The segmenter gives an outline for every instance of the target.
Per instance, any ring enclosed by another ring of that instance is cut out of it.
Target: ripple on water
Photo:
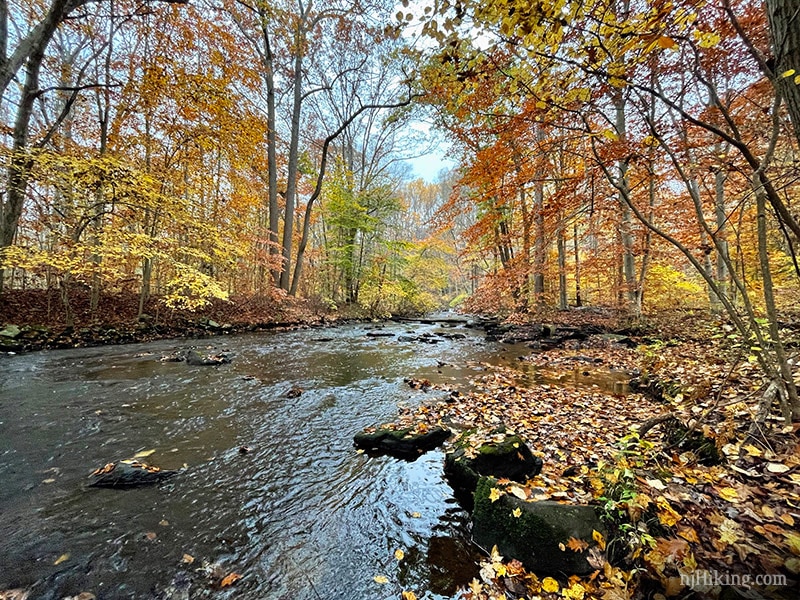
[[[386,458],[369,458],[352,450],[352,434],[366,426],[394,418],[397,403],[410,397],[403,377],[447,378],[438,372],[438,360],[453,363],[487,359],[493,350],[467,329],[465,340],[444,340],[438,345],[403,343],[395,337],[367,337],[368,326],[343,326],[324,331],[333,341],[319,342],[320,330],[238,336],[207,341],[234,353],[234,363],[217,367],[192,367],[183,363],[160,363],[158,357],[201,342],[160,341],[149,344],[29,354],[4,359],[0,380],[0,504],[0,589],[31,586],[37,598],[58,599],[87,590],[108,598],[146,598],[154,586],[165,586],[181,569],[184,552],[246,576],[227,597],[262,599],[396,598],[401,588],[414,590],[420,598],[449,598],[474,575],[465,514],[455,503],[441,473],[442,455],[434,451],[412,463]],[[91,469],[143,450],[155,450],[145,460],[165,468],[186,468],[166,485],[125,491],[88,489],[84,486]],[[408,325],[388,324],[384,331],[405,334]],[[297,399],[285,396],[292,386],[305,390]],[[380,573],[391,581],[382,587],[372,580]],[[407,558],[398,564],[393,553],[402,547]],[[248,453],[237,452],[243,444],[253,449]],[[419,326],[419,332],[435,330],[433,326]]]

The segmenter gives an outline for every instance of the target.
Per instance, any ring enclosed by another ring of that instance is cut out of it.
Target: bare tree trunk
[[[560,223],[557,235],[558,272],[559,278],[559,309],[564,310],[568,309],[566,272],[566,257],[564,225]]]
[[[542,164],[544,160],[544,155],[541,143],[545,140],[545,133],[541,124],[537,124],[536,135],[540,165],[536,172],[536,178],[534,188],[534,222],[535,226],[534,243],[534,267],[533,271],[534,295],[536,307],[542,306],[544,302],[544,273],[546,258],[546,246],[544,212],[544,186],[545,170]]]
[[[793,126],[796,139],[800,147],[800,87],[795,83],[795,79],[800,73],[800,5],[794,0],[766,0],[766,5],[768,16],[772,49],[775,60],[775,73],[777,88],[786,103]],[[783,74],[791,71],[790,75],[784,77]]]
[[[39,74],[44,55],[45,46],[43,44],[40,49],[29,57],[25,72],[25,82],[22,90],[13,132],[12,153],[7,173],[6,198],[2,206],[2,222],[0,222],[0,250],[13,244],[21,216],[29,182],[31,159],[25,154],[28,144],[30,123],[39,83]],[[3,288],[3,271],[0,267],[0,293]]]
[[[581,293],[581,275],[578,236],[578,227],[577,222],[573,226],[573,246],[574,254],[575,274],[576,296],[576,307],[580,307],[583,306],[583,301]]]
[[[281,289],[289,291],[292,277],[292,255],[294,224],[294,214],[296,201],[299,152],[300,123],[302,107],[302,88],[303,68],[304,20],[301,16],[295,34],[296,54],[294,58],[293,85],[293,99],[287,169],[287,179],[284,216],[284,226],[282,242],[282,249],[283,263],[279,282]]]
[[[772,281],[767,242],[767,224],[766,197],[759,180],[754,177],[754,183],[757,205],[757,222],[758,246],[760,269],[763,279],[763,292],[768,320],[770,336],[782,382],[782,387],[790,404],[790,408],[784,415],[787,421],[792,420],[800,420],[800,401],[793,377],[792,369],[788,361],[780,335]]]

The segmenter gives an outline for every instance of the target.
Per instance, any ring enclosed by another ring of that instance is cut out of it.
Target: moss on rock
[[[591,549],[598,544],[593,537],[594,530],[605,536],[605,530],[593,507],[582,505],[562,504],[551,501],[528,502],[506,493],[493,501],[490,496],[492,489],[498,487],[497,480],[489,477],[480,477],[474,496],[473,523],[473,541],[487,550],[495,546],[503,557],[519,560],[528,569],[539,575],[584,575],[592,573],[596,568],[589,561]],[[567,543],[574,538],[586,543],[586,550],[572,550]],[[513,512],[519,508],[518,516]]]

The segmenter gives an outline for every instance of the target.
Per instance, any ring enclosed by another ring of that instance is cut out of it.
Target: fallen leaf
[[[678,535],[686,540],[690,542],[699,543],[699,539],[696,532],[694,528],[678,528]]]
[[[742,532],[738,524],[734,521],[730,519],[725,519],[718,529],[720,536],[720,542],[730,545],[736,543],[739,539]]]
[[[800,558],[794,557],[790,557],[785,560],[784,565],[787,570],[794,575],[800,574]]]
[[[181,562],[184,564],[191,564],[195,561],[194,557],[188,554],[184,553]]]
[[[165,519],[162,519],[159,523],[160,526],[165,527],[169,526],[169,522]]]
[[[510,493],[520,499],[525,500],[527,499],[527,494],[523,488],[514,485],[509,487],[508,490]]]
[[[417,512],[412,512],[411,515],[412,518],[419,518],[421,517],[421,513]]]
[[[559,591],[560,587],[558,581],[550,577],[545,577],[542,581],[541,585],[541,589],[548,593],[554,593]]]
[[[155,448],[149,450],[141,451],[135,454],[133,457],[135,459],[145,458],[150,456],[156,452]]]
[[[606,542],[602,534],[593,529],[592,535],[593,539],[597,543],[601,550],[605,550],[606,546]]]
[[[236,582],[242,578],[242,575],[234,572],[229,574],[222,579],[220,583],[220,587],[224,588],[232,585]]]
[[[738,503],[739,499],[738,494],[736,489],[730,487],[726,487],[717,490],[720,497],[729,502],[734,503]]]
[[[682,517],[679,513],[675,511],[667,500],[662,495],[657,499],[656,503],[659,509],[657,514],[660,522],[664,525],[670,527],[674,526]]]
[[[64,553],[57,558],[53,564],[54,565],[58,565],[62,563],[67,561],[70,557],[70,553]]]
[[[410,591],[402,591],[401,596],[402,600],[417,600],[417,597],[415,593]]]
[[[42,481],[43,484],[50,484],[55,483],[56,480],[52,478],[49,478]]]
[[[781,463],[777,463],[771,462],[772,463],[767,463],[766,470],[772,473],[779,474],[784,473],[790,470],[791,468]]]
[[[145,536],[147,540],[152,541],[156,539],[157,538],[157,534],[156,533],[151,531],[146,533]]]
[[[786,513],[785,513],[780,516],[781,520],[789,526],[794,526],[795,522],[793,518],[790,514]]]
[[[378,575],[373,577],[373,579],[376,583],[381,584],[385,584],[389,581],[387,577],[382,575]]]
[[[397,549],[394,553],[396,560],[401,561],[404,559],[405,555],[404,551],[401,549]]]
[[[575,537],[571,537],[566,544],[568,548],[574,552],[579,552],[584,551],[588,548],[589,544],[584,540]]]
[[[490,491],[489,498],[491,501],[493,503],[499,499],[503,494],[496,488],[492,488]]]
[[[516,518],[522,517],[521,516],[521,509],[518,507],[512,510],[512,515]]]
[[[800,555],[800,534],[793,532],[782,532],[787,541],[789,545],[790,551],[795,555]]]

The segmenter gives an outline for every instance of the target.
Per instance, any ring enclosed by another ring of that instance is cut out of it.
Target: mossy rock
[[[523,439],[514,434],[507,434],[501,429],[494,434],[502,436],[499,440],[483,442],[477,449],[471,451],[469,440],[475,431],[466,431],[456,443],[454,451],[447,454],[445,460],[445,474],[460,500],[470,497],[475,490],[480,476],[489,476],[523,482],[539,474],[543,465],[542,460],[534,455]]]
[[[422,431],[416,431],[412,428],[395,429],[385,428],[379,428],[374,431],[357,433],[354,437],[354,443],[355,447],[376,455],[388,455],[409,460],[413,460],[426,452],[442,445],[451,434],[450,430],[440,427],[435,427]]]
[[[587,575],[595,571],[601,563],[592,555],[600,552],[593,535],[595,531],[604,536],[606,531],[592,506],[565,504],[552,501],[527,502],[509,494],[504,494],[494,501],[490,497],[491,489],[499,486],[496,479],[488,477],[480,477],[474,496],[473,523],[472,537],[475,543],[487,550],[497,545],[499,553],[507,559],[517,559],[529,570],[539,575],[569,576],[574,575]],[[586,543],[586,549],[580,551],[580,545],[572,541],[573,551],[568,544],[572,538]],[[514,516],[515,509],[519,509],[519,516]]]

